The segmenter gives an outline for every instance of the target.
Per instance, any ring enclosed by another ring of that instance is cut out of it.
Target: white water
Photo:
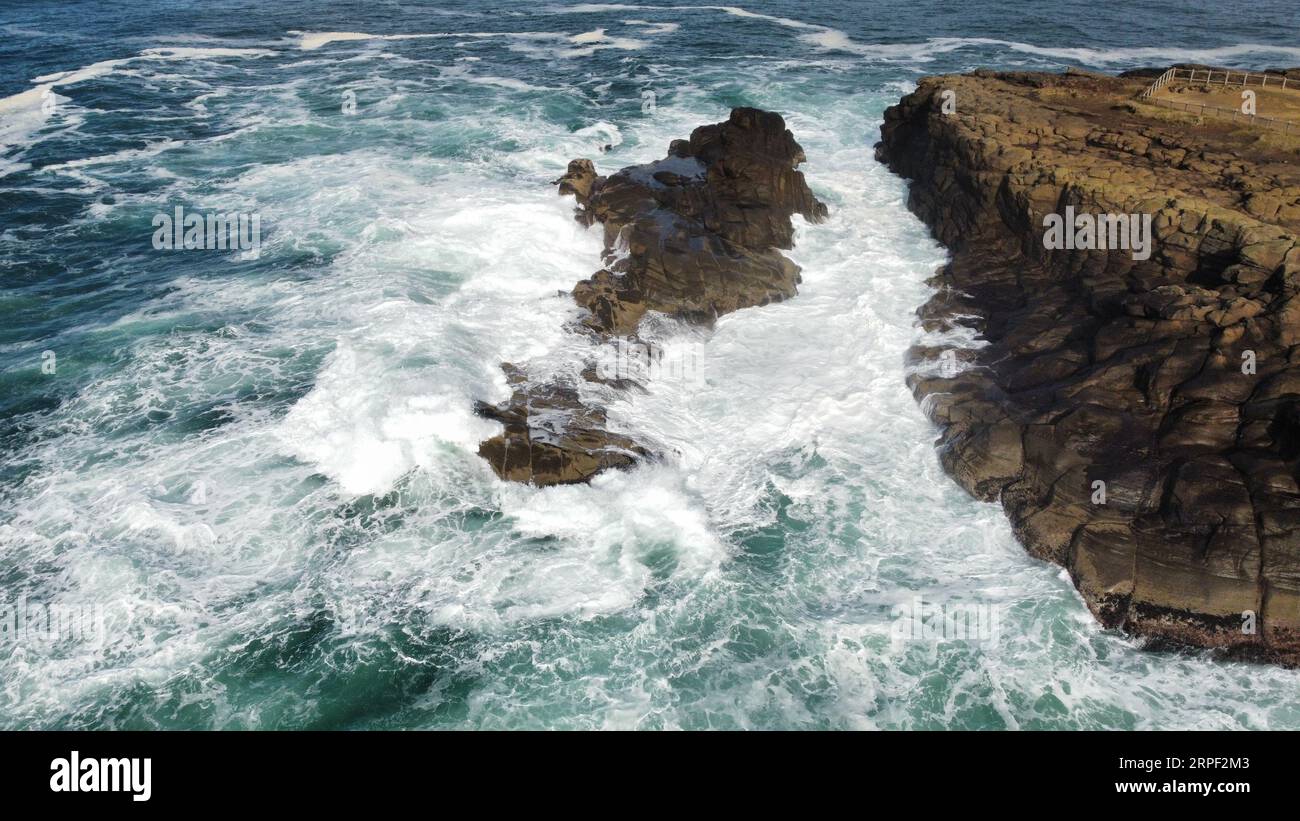
[[[257,140],[315,123],[302,88],[331,80],[337,60],[293,67],[324,72],[247,89],[196,87],[194,116],[219,116],[231,127],[228,138],[173,142],[54,165],[45,174],[113,191],[144,166],[170,180],[161,190],[121,195],[118,203],[157,208],[211,168],[242,167],[203,201],[213,209],[255,202],[270,226],[259,270],[175,275],[173,291],[87,333],[124,357],[57,410],[22,458],[39,463],[0,531],[10,565],[34,569],[26,585],[45,602],[115,602],[131,619],[99,646],[16,647],[0,660],[7,725],[43,724],[66,714],[110,723],[138,686],[206,706],[213,727],[311,722],[321,708],[290,679],[261,702],[239,691],[230,661],[291,637],[323,612],[331,615],[335,645],[314,662],[346,681],[379,666],[421,671],[443,652],[439,630],[469,641],[450,667],[477,675],[459,721],[416,715],[415,724],[488,726],[1191,727],[1295,725],[1294,672],[1140,652],[1128,639],[1098,629],[1059,570],[1026,557],[997,508],[968,500],[942,473],[932,448],[934,433],[904,385],[903,354],[917,337],[913,314],[943,253],[904,207],[905,186],[871,158],[881,109],[907,82],[826,101],[771,68],[743,79],[746,99],[782,111],[807,152],[810,184],[833,210],[828,224],[800,227],[793,257],[805,270],[797,299],[723,317],[711,332],[663,326],[664,345],[700,345],[701,382],[653,381],[648,392],[611,398],[610,419],[666,454],[662,461],[575,487],[536,489],[498,482],[474,451],[495,426],[472,414],[473,400],[505,397],[501,361],[528,363],[540,374],[573,368],[589,343],[564,329],[576,309],[562,293],[597,267],[601,244],[549,185],[572,156],[594,156],[603,172],[661,157],[668,141],[727,111],[697,72],[678,75],[655,115],[569,127],[544,115],[538,98],[470,96],[538,94],[547,81],[503,76],[506,67],[373,55],[434,86],[374,75],[364,97],[373,115],[326,153],[299,158]],[[917,594],[1004,607],[1004,635],[996,645],[891,644],[891,608]],[[511,39],[567,60],[620,39],[583,21],[557,38]],[[152,413],[191,414],[222,407],[229,421],[190,432],[141,422]],[[483,133],[512,149],[448,155],[434,149]],[[421,94],[444,94],[437,118],[398,117]],[[346,47],[353,36],[305,35],[302,48]],[[782,17],[776,24],[818,38],[835,32]],[[325,261],[301,271],[290,263],[311,252]],[[420,701],[432,711],[444,698],[434,686]],[[113,212],[92,204],[81,219],[94,222]]]

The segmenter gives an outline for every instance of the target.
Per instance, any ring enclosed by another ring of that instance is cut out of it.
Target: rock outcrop
[[[601,224],[604,230],[603,268],[574,288],[573,297],[582,309],[581,330],[599,341],[634,338],[642,318],[650,311],[697,323],[708,323],[721,314],[792,297],[799,282],[799,268],[778,250],[793,247],[793,213],[813,223],[824,219],[828,209],[814,197],[798,167],[806,156],[777,113],[737,107],[726,122],[697,128],[687,140],[674,140],[664,160],[626,168],[606,178],[598,175],[590,159],[574,159],[558,182],[559,193],[576,197],[578,219],[586,225]],[[478,405],[480,414],[504,423],[503,433],[482,443],[479,452],[503,479],[545,485],[586,481],[601,470],[629,466],[651,454],[627,435],[609,431],[603,410],[583,403],[578,387],[553,380],[531,383],[524,368],[503,365],[514,393],[502,406]],[[623,390],[628,386],[602,379],[588,362],[582,378]]]
[[[976,498],[1001,501],[1019,539],[1034,555],[1064,565],[1099,621],[1163,643],[1221,648],[1234,655],[1296,664],[1300,659],[1300,184],[1300,143],[1229,121],[1214,121],[1157,108],[1134,99],[1149,78],[977,72],[973,75],[930,77],[886,114],[876,155],[911,183],[909,206],[951,251],[951,262],[936,275],[937,293],[919,314],[928,329],[974,323],[988,344],[959,354],[917,348],[912,389],[941,428],[941,459],[951,475]],[[1150,258],[1129,249],[1045,249],[1045,217],[1075,213],[1151,215]],[[930,366],[935,358],[960,365],[945,372]]]

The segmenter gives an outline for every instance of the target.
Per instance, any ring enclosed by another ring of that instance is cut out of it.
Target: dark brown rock
[[[777,113],[737,107],[726,122],[697,128],[688,140],[673,140],[664,159],[600,177],[589,159],[574,159],[557,183],[560,194],[574,194],[579,221],[604,226],[604,268],[575,286],[572,297],[583,310],[581,329],[599,341],[634,336],[643,316],[650,311],[704,324],[723,314],[792,297],[799,281],[799,268],[779,251],[793,247],[793,213],[815,223],[825,218],[828,209],[814,197],[798,167],[805,155]],[[530,383],[522,369],[503,365],[515,393],[501,406],[479,405],[478,412],[505,425],[503,433],[482,443],[479,452],[503,479],[543,485],[584,482],[603,469],[626,467],[651,454],[628,436],[608,431],[604,411],[582,404],[576,386],[553,382]],[[585,380],[624,390],[623,380],[601,380],[588,365]]]
[[[1269,143],[1229,124],[1197,123],[1134,99],[1150,78],[979,72],[974,75],[927,78],[886,115],[876,156],[911,181],[909,204],[953,254],[936,281],[941,289],[919,313],[926,328],[972,323],[990,344],[970,354],[976,367],[948,379],[916,376],[910,382],[941,428],[940,459],[957,481],[977,498],[1002,501],[1018,537],[1034,555],[1065,565],[1099,621],[1161,642],[1219,648],[1245,657],[1300,663],[1300,296],[1300,144]],[[1043,218],[1070,205],[1079,213],[1152,214],[1153,252],[1144,260],[1122,250],[1045,250]],[[956,113],[942,111],[944,90],[955,92]]]
[[[555,181],[561,195],[572,194],[580,207],[585,207],[590,196],[592,189],[598,178],[592,161],[588,159],[576,159],[569,162],[565,175]]]
[[[504,480],[546,484],[568,484],[584,482],[603,469],[628,467],[651,454],[628,437],[608,431],[604,410],[582,404],[576,389],[550,383],[529,384],[523,371],[508,364],[502,366],[515,390],[508,401],[497,407],[480,402],[476,409],[481,416],[503,423],[503,433],[482,443],[478,452]]]

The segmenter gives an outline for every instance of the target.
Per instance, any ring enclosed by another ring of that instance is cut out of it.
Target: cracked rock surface
[[[1019,539],[1033,555],[1064,565],[1099,621],[1164,643],[1220,648],[1239,656],[1297,664],[1300,651],[1300,141],[1276,138],[1230,122],[1197,121],[1133,99],[1150,78],[983,72],[928,78],[886,113],[876,156],[911,182],[908,205],[951,251],[951,262],[936,274],[937,293],[919,313],[928,328],[974,323],[988,346],[960,352],[965,363],[945,375],[924,366],[934,350],[914,349],[913,390],[941,429],[941,461],[959,484],[978,499],[1001,502]],[[1129,250],[1045,250],[1044,216],[1074,212],[1152,215],[1151,257],[1139,261]],[[945,89],[956,109],[944,114]]]

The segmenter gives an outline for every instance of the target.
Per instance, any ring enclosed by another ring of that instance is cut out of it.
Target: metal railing
[[[1147,102],[1185,111],[1197,111],[1200,115],[1210,112],[1233,119],[1239,119],[1247,121],[1253,124],[1261,124],[1278,130],[1284,133],[1293,133],[1300,134],[1300,124],[1251,114],[1246,114],[1237,109],[1228,109],[1211,106],[1200,103],[1179,101],[1166,98],[1152,97]]]
[[[1140,97],[1144,99],[1149,98],[1171,81],[1175,75],[1176,69],[1172,68],[1165,72],[1140,94]]]
[[[1282,120],[1245,113],[1240,110],[1217,107],[1200,103],[1180,101],[1154,96],[1162,89],[1175,82],[1201,83],[1204,87],[1215,86],[1243,87],[1253,82],[1262,87],[1268,87],[1270,80],[1277,88],[1286,89],[1290,78],[1283,76],[1221,70],[1171,68],[1161,75],[1139,95],[1141,99],[1171,108],[1187,111],[1196,111],[1201,115],[1212,113],[1234,119],[1244,119],[1253,124],[1261,124],[1285,133],[1300,133],[1300,124]],[[1300,90],[1300,81],[1291,81],[1291,87]]]
[[[1276,86],[1286,90],[1290,77],[1246,72],[1234,72],[1226,70],[1170,68],[1141,93],[1141,98],[1149,98],[1162,88],[1175,81],[1182,79],[1191,83],[1202,82],[1204,86],[1215,85],[1246,87],[1253,81],[1262,87],[1268,87],[1270,81]],[[1296,82],[1292,82],[1292,87],[1299,87]]]

